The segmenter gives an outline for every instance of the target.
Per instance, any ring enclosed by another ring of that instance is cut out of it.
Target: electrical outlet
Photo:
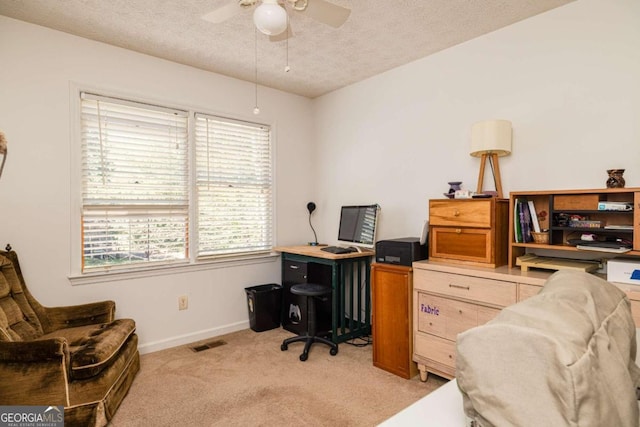
[[[183,295],[178,297],[178,309],[180,310],[184,310],[188,309],[188,297],[185,295]]]

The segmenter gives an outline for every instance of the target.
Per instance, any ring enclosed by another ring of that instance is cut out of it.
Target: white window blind
[[[188,167],[188,112],[85,93],[81,93],[82,193],[82,223],[83,271],[108,267],[162,263],[187,259],[189,214]]]
[[[270,131],[269,126],[200,114],[196,114],[195,136],[196,144],[196,185],[198,236],[198,256],[222,256],[231,254],[265,252],[271,250],[273,241],[273,188]]]

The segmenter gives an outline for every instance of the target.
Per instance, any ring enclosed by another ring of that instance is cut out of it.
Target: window
[[[196,149],[196,180],[199,242],[198,251],[199,256],[222,255],[270,250],[272,241],[272,183],[270,133],[269,128],[262,125],[197,114],[195,131]]]
[[[80,112],[82,156],[82,209],[81,224],[83,272],[102,271],[113,268],[164,265],[170,263],[194,261],[198,258],[269,252],[272,245],[272,173],[270,129],[266,126],[83,92],[80,98]],[[195,125],[194,136],[189,133],[192,119]],[[196,250],[195,257],[190,254],[190,247]],[[190,182],[195,182],[194,190],[190,189]]]

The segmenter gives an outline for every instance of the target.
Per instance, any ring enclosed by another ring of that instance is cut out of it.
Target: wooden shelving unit
[[[619,237],[633,242],[632,250],[621,255],[628,256],[640,256],[640,188],[617,188],[611,189],[533,191],[511,192],[509,200],[509,267],[515,267],[516,258],[536,249],[548,249],[571,252],[583,251],[567,243],[567,239],[578,237],[583,233],[592,233],[600,237]],[[541,227],[549,229],[549,239],[548,244],[528,243],[519,243],[515,241],[514,221],[518,220],[514,212],[516,200],[522,200],[533,201],[536,212],[546,211],[548,213],[546,221]],[[570,227],[557,221],[560,214],[570,215],[579,215],[601,223],[601,228],[585,227]],[[631,204],[632,209],[624,211],[608,210],[598,210],[598,202],[622,202]],[[632,225],[632,229],[608,229],[604,226]],[[601,252],[602,256],[611,254],[607,252]],[[595,255],[599,252],[587,251]],[[566,258],[571,258],[571,254],[567,254]]]

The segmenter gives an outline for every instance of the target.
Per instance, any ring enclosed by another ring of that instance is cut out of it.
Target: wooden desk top
[[[343,254],[335,254],[320,250],[327,245],[312,246],[308,245],[299,245],[297,246],[278,246],[273,248],[274,251],[294,254],[314,257],[335,260],[353,258],[357,258],[369,256],[374,256],[375,252],[367,249],[363,249],[362,252],[355,252]]]

